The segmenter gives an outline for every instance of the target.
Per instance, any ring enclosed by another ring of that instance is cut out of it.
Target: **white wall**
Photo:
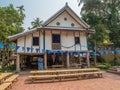
[[[71,25],[73,22],[75,26],[74,27],[81,27],[82,29],[82,26],[78,23],[75,21],[76,20],[72,18],[74,17],[71,17],[66,11],[64,12],[54,20],[49,24],[47,25],[50,26],[59,26],[55,24],[58,22],[60,23],[60,26],[71,27],[72,27]],[[67,20],[65,21],[64,19],[66,16]]]
[[[27,47],[32,48],[30,47],[34,48],[33,52],[36,53],[36,48],[38,48],[39,50],[39,46],[33,46],[32,44],[32,40],[33,38],[31,37],[39,37],[40,46],[40,52],[42,52],[43,46],[43,35],[41,31],[39,36],[39,31],[34,32],[33,34],[29,34],[25,36],[21,37],[17,39],[17,45],[21,47],[16,51],[19,53],[24,52],[31,53],[31,50],[27,51]],[[25,51],[22,50],[22,46],[23,48],[25,45],[26,50],[25,48]]]
[[[86,34],[82,32],[65,31],[61,31],[61,45],[67,47],[72,46],[74,47],[68,48],[61,47],[61,50],[65,50],[70,51],[70,50],[72,51],[77,50],[75,51],[82,50],[87,50],[87,47]],[[24,46],[24,42],[26,42],[25,45],[26,48],[29,47],[31,48],[32,42],[32,34],[28,34],[27,36],[26,34],[26,37],[22,37],[17,40],[17,42],[18,40],[17,45],[21,47],[18,49],[18,52],[23,52],[24,52],[24,51],[22,51],[22,47]],[[52,31],[50,30],[46,30],[45,45],[45,49],[48,50],[52,50],[52,34],[60,34],[60,31],[58,30],[50,32]],[[40,52],[42,52],[43,46],[43,35],[40,31],[40,35],[39,36],[39,31],[37,31],[33,33],[33,37],[35,36],[40,37],[40,48]],[[75,42],[74,39],[75,36],[80,37],[81,45],[80,47],[80,44],[79,44],[75,46],[73,46]],[[34,49],[34,51],[32,52],[36,53],[36,48],[38,48],[39,50],[39,46],[32,46]],[[25,51],[25,52],[29,53],[31,53],[31,51],[27,52],[27,48]],[[25,39],[26,38],[26,41],[24,41]]]
[[[87,50],[87,40],[86,33],[84,32],[82,33],[80,33],[81,46],[81,50]]]
[[[24,36],[17,39],[17,45],[21,47],[16,51],[18,52],[22,52],[22,48],[24,45],[24,39],[25,37]]]

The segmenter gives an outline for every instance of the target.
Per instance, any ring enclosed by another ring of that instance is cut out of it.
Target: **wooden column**
[[[89,52],[88,50],[86,56],[87,62],[87,66],[90,67],[90,63],[89,56]]]
[[[16,65],[16,71],[19,72],[20,72],[20,56],[21,55],[17,54]]]
[[[71,67],[70,66],[69,59],[69,53],[68,51],[67,58],[67,68]]]
[[[48,54],[44,53],[44,69],[47,69],[47,55]]]
[[[81,58],[79,54],[79,63],[82,64],[81,62]]]

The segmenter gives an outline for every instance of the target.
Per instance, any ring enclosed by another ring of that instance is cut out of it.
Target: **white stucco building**
[[[48,54],[54,53],[54,54],[58,52],[63,54],[61,55],[64,55],[65,52],[66,60],[66,67],[69,68],[70,66],[70,62],[69,60],[71,55],[75,53],[76,55],[76,53],[80,55],[81,52],[85,52],[87,56],[88,49],[87,38],[89,34],[93,32],[93,30],[91,30],[88,24],[83,21],[80,17],[76,15],[74,11],[66,4],[65,6],[56,13],[50,18],[46,21],[44,23],[42,27],[39,27],[35,29],[20,33],[9,37],[9,40],[15,42],[17,47],[18,45],[19,47],[16,52],[17,54],[17,70],[19,71],[22,66],[22,62],[23,63],[25,62],[20,60],[26,59],[25,58],[25,56],[29,56],[31,57],[44,55],[44,69],[46,69],[48,68],[47,61],[48,63],[47,57],[48,59]],[[89,58],[87,58],[88,62],[87,63],[89,67]]]

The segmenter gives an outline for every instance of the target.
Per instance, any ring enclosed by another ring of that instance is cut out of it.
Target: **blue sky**
[[[11,2],[15,7],[19,6],[24,5],[25,10],[25,14],[26,16],[24,22],[23,27],[26,29],[31,26],[30,24],[31,20],[32,22],[34,18],[38,17],[42,20],[44,21],[48,19],[50,17],[65,5],[66,2],[68,2],[68,5],[75,11],[78,16],[80,16],[80,7],[78,7],[78,3],[77,1],[79,0],[0,0],[0,6],[5,7],[3,6],[8,6]]]

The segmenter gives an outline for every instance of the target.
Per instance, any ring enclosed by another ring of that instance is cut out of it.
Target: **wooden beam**
[[[21,55],[17,54],[16,65],[16,71],[19,72],[20,72],[20,56]]]
[[[44,53],[44,69],[47,69],[47,55],[48,54]]]
[[[90,63],[89,56],[89,50],[86,55],[87,63],[88,69],[90,67]]]
[[[71,67],[70,66],[69,59],[69,53],[68,51],[67,58],[67,68]]]
[[[40,43],[41,45],[40,41],[40,37],[41,39],[40,34],[40,29],[39,31],[39,54],[40,52]]]
[[[79,35],[80,45],[80,51],[81,49],[81,36],[79,31]]]

